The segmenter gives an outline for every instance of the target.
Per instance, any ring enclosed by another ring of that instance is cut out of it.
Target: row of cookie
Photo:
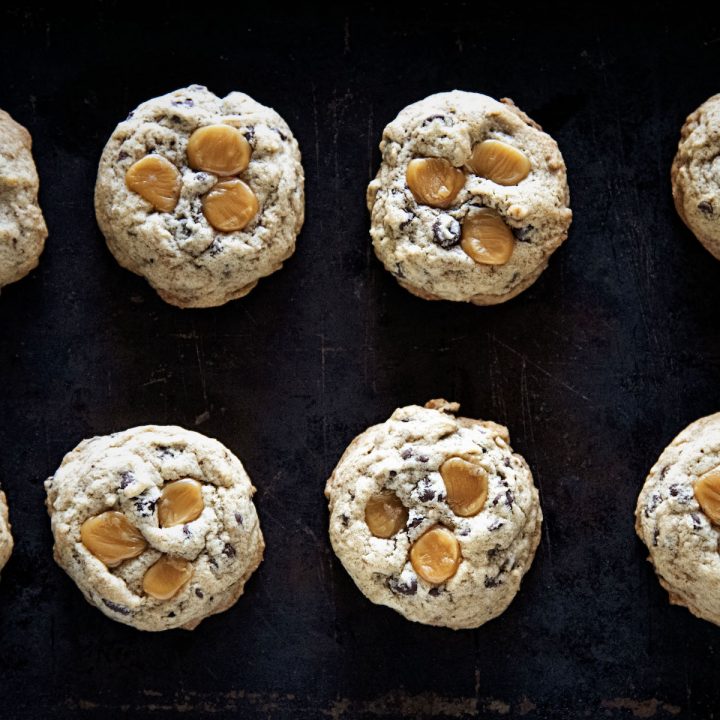
[[[220,99],[202,86],[194,85],[145,102],[116,127],[101,156],[95,192],[96,217],[112,253],[123,267],[145,277],[165,301],[180,307],[215,307],[244,295],[291,256],[304,219],[304,174],[297,142],[282,117],[241,92]],[[373,245],[378,258],[404,288],[423,298],[494,304],[509,300],[531,285],[544,270],[552,253],[566,240],[572,216],[564,161],[555,141],[508,99],[498,101],[477,93],[455,91],[433,95],[405,108],[383,131],[381,168],[367,191]],[[0,230],[0,286],[21,278],[37,264],[47,232],[37,201],[38,179],[30,152],[30,135],[0,110],[0,175],[4,221]],[[680,216],[713,254],[720,258],[720,183],[715,166],[720,146],[720,94],[707,101],[687,119],[672,169],[673,196]]]
[[[532,475],[524,459],[512,450],[507,429],[495,423],[456,416],[459,404],[436,399],[425,405],[398,408],[386,422],[368,429],[353,440],[325,485],[330,514],[329,532],[333,549],[361,591],[373,602],[388,606],[413,621],[456,629],[477,627],[502,613],[517,593],[540,541],[542,513]],[[90,602],[111,618],[142,630],[193,629],[207,616],[229,609],[243,593],[244,585],[263,559],[264,541],[252,497],[255,490],[239,459],[217,441],[176,426],[146,426],[84,441],[65,457],[56,473],[46,481],[47,501],[55,543],[55,557]],[[720,624],[720,421],[719,414],[695,422],[675,439],[653,467],[639,496],[636,512],[638,534],[648,546],[660,580],[674,603],[686,605],[694,614]],[[6,562],[12,548],[5,496],[0,492],[0,568]]]

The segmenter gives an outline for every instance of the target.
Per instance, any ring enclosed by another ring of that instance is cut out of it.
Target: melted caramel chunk
[[[463,224],[461,246],[465,253],[479,264],[494,265],[502,265],[508,262],[513,252],[515,244],[515,239],[510,229],[505,223],[497,212],[488,208],[481,208],[470,211]]]
[[[440,473],[443,479],[447,493],[447,502],[455,514],[462,517],[468,517],[476,515],[482,510],[488,495],[488,477],[486,471],[480,465],[469,462],[459,457],[452,457],[445,461],[440,468]]]
[[[143,578],[143,589],[145,593],[158,600],[167,600],[173,597],[189,580],[193,573],[192,565],[186,560],[163,555],[158,561],[147,570]]]
[[[191,479],[185,479],[170,483],[163,488],[158,504],[158,515],[160,526],[164,528],[185,524],[198,518],[204,509],[204,504],[201,487],[201,483]]]
[[[429,583],[436,584],[443,583],[455,574],[462,558],[458,541],[450,530],[440,525],[436,525],[423,534],[415,543],[410,550],[410,557],[411,563],[417,575]]]
[[[137,557],[146,549],[147,543],[138,529],[133,526],[123,513],[116,511],[108,511],[85,521],[81,527],[80,533],[82,542],[91,553],[109,567],[115,567],[125,560]]]
[[[372,534],[380,538],[390,538],[405,526],[408,518],[408,511],[396,494],[392,492],[382,492],[371,497],[366,506],[365,513],[365,521]]]
[[[180,174],[176,167],[166,159],[158,155],[149,155],[134,163],[128,170],[124,179],[128,188],[139,195],[152,204],[155,209],[164,212],[170,212],[174,210],[179,198],[181,187],[181,179]]]
[[[238,129],[224,124],[218,124],[199,128],[190,137],[187,148],[188,163],[192,169],[206,171],[221,176],[228,176],[235,175],[246,169],[249,163],[251,151],[249,143]]]
[[[248,185],[239,179],[234,179],[217,183],[203,198],[203,213],[210,224],[216,229],[222,232],[229,232],[242,230],[258,212],[259,206],[256,196]]]
[[[694,495],[702,510],[714,524],[720,525],[720,466],[702,476],[698,480],[694,485]]]
[[[467,164],[470,169],[476,174],[504,186],[516,185],[528,176],[530,169],[530,163],[527,157],[519,150],[503,142],[495,140],[486,140],[474,146],[471,157]]]
[[[412,160],[408,165],[406,173],[406,181],[417,202],[433,207],[446,208],[451,204],[465,183],[465,174],[460,170],[454,167],[445,158],[424,158]]]

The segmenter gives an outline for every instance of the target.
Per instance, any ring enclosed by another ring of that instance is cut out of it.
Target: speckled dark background
[[[684,116],[720,87],[720,22],[710,14],[690,16],[669,7],[581,16],[587,7],[557,15],[475,3],[404,10],[377,5],[362,12],[287,14],[276,7],[198,6],[185,17],[149,3],[141,13],[120,2],[99,2],[92,12],[0,9],[0,105],[31,130],[50,237],[38,271],[2,292],[0,308],[0,478],[9,498],[17,545],[0,583],[0,718],[49,718],[168,717],[178,712],[252,718],[500,717],[548,718],[709,718],[720,709],[720,630],[668,604],[633,533],[633,504],[647,470],[674,435],[690,421],[720,409],[720,267],[680,223],[671,205],[669,169]],[[546,519],[541,547],[519,595],[504,615],[477,631],[458,632],[415,625],[363,598],[331,553],[326,534],[325,479],[352,436],[402,405],[440,396],[462,402],[464,413],[504,422],[536,475]],[[116,123],[141,101],[195,81],[219,93],[242,89],[282,113],[300,140],[307,177],[307,221],[293,259],[244,299],[213,310],[181,311],[161,302],[144,281],[117,267],[93,220],[92,193],[99,153]],[[266,559],[237,606],[189,633],[144,634],[111,621],[89,605],[53,560],[42,482],[80,439],[147,422],[178,423],[219,438],[240,456],[258,488],[257,505],[268,544]],[[420,301],[399,288],[371,254],[363,195],[376,166],[381,130],[403,106],[433,92],[455,87],[511,97],[557,139],[567,161],[575,218],[569,240],[534,287],[507,305],[488,309]]]

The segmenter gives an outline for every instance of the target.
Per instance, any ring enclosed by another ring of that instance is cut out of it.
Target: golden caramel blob
[[[451,531],[440,525],[436,525],[423,534],[414,544],[410,551],[410,558],[412,566],[419,577],[432,584],[439,584],[444,582],[454,575],[462,559],[459,543]]]
[[[461,247],[476,263],[488,265],[502,265],[508,262],[514,250],[515,240],[513,233],[497,212],[488,208],[479,208],[471,211],[465,219],[462,229]]]
[[[519,150],[506,143],[495,140],[486,140],[474,146],[471,157],[467,164],[470,169],[476,174],[504,186],[516,185],[528,176],[530,169],[530,163],[527,157]]]
[[[372,534],[380,538],[390,538],[405,526],[408,518],[408,511],[398,496],[392,492],[381,492],[371,497],[366,506],[365,513],[365,521]]]
[[[116,511],[108,511],[85,521],[81,527],[80,533],[82,542],[91,553],[109,567],[115,567],[125,560],[137,557],[146,549],[147,543],[138,529],[133,526],[123,513]]]
[[[204,509],[204,503],[202,495],[201,483],[191,479],[184,479],[167,484],[163,489],[158,504],[158,516],[160,526],[164,528],[185,524],[198,518]]]
[[[158,561],[147,570],[143,578],[143,589],[146,594],[158,600],[167,600],[173,597],[190,579],[193,573],[192,565],[186,560],[163,555]]]
[[[155,209],[164,212],[170,212],[174,210],[179,198],[181,187],[181,176],[176,167],[166,159],[158,155],[148,155],[133,164],[128,170],[125,177],[127,187],[152,204]]]
[[[707,473],[700,477],[694,485],[694,495],[702,510],[714,524],[720,525],[720,467]]]
[[[488,476],[486,471],[479,465],[458,457],[453,457],[446,460],[439,469],[447,491],[447,502],[455,514],[462,517],[468,517],[476,515],[482,510],[488,495]]]
[[[203,213],[210,224],[216,229],[222,232],[230,232],[242,230],[258,212],[259,206],[257,198],[249,186],[238,178],[217,183],[203,198]]]
[[[187,148],[188,163],[191,168],[208,172],[221,176],[228,176],[235,175],[245,170],[249,164],[251,149],[249,144],[241,132],[236,128],[223,124],[218,124],[198,128],[190,137]]]
[[[423,158],[412,160],[408,165],[406,173],[406,181],[417,202],[433,207],[446,208],[451,204],[464,185],[465,181],[465,175],[463,171],[452,166],[449,161],[443,158]]]

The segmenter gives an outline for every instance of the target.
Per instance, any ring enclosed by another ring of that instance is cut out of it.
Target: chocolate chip
[[[395,477],[397,474],[397,472],[393,470],[389,471],[389,476],[391,477]]]
[[[429,457],[425,455],[419,455],[417,459],[418,459],[418,461],[422,463],[426,463],[429,461]]]
[[[407,460],[411,457],[413,453],[412,449],[408,448],[401,452],[401,457],[403,460]]]
[[[126,607],[109,600],[103,598],[102,601],[107,607],[113,611],[126,616],[131,614],[130,609]]]
[[[511,490],[508,489],[506,492],[506,496],[505,503],[508,507],[512,507],[514,500],[514,495]]]
[[[495,519],[488,527],[489,532],[490,531],[495,531],[504,526],[505,522],[501,520],[497,519]]]
[[[226,555],[228,558],[232,558],[236,556],[236,551],[234,547],[230,544],[226,543],[222,551],[222,553]]]
[[[156,499],[143,498],[147,491],[134,500],[134,506],[137,513],[142,517],[148,517],[154,514],[157,501]]]
[[[513,233],[519,242],[531,242],[534,229],[535,229],[533,225],[528,225],[524,227],[517,229],[513,229]]]
[[[201,599],[205,598],[204,597],[204,595],[202,591],[198,588],[196,588],[195,591],[196,596]]]
[[[391,577],[387,582],[389,589],[396,594],[409,595],[414,595],[417,591],[417,580],[414,578],[407,582],[400,581],[399,579]]]
[[[444,213],[439,215],[433,224],[432,228],[433,234],[433,242],[444,249],[450,248],[458,244],[461,238],[461,227],[459,222],[450,215]]]
[[[343,527],[348,527],[349,523],[349,518],[346,514],[342,514],[341,516],[341,520]]]
[[[434,489],[432,487],[432,483],[428,477],[424,477],[417,485],[418,495],[418,499],[422,502],[427,502],[435,498],[436,494]]]
[[[432,587],[428,592],[429,595],[433,597],[437,597],[439,596],[441,592],[441,588],[437,587]]]
[[[280,137],[285,142],[288,138],[279,128],[275,127],[273,128],[272,128]]]
[[[177,106],[194,107],[194,101],[190,98],[185,98],[181,100],[173,100],[171,105]]]
[[[416,516],[407,522],[406,528],[411,529],[421,524],[425,517],[421,516]]]
[[[705,214],[712,215],[714,211],[712,203],[708,201],[701,201],[697,206],[699,210]]]
[[[248,143],[252,144],[253,141],[255,136],[255,130],[254,126],[250,126],[244,131],[244,135]]]
[[[241,515],[239,512],[235,512],[237,513],[234,513],[234,517],[238,525],[243,525],[243,520]]]
[[[218,564],[216,560],[212,557],[209,557],[208,560],[209,564],[213,566],[214,568],[218,568]]]
[[[499,576],[494,577],[490,577],[486,576],[484,580],[484,585],[486,588],[490,588],[498,586],[503,583],[499,580]]]
[[[128,153],[123,150],[122,150],[118,153],[117,157],[117,161],[121,162],[122,161],[130,157]]]
[[[701,522],[699,517],[696,513],[692,513],[691,516],[693,523],[693,529],[700,529],[701,525]]]
[[[165,446],[157,446],[157,453],[160,458],[173,457],[175,456],[175,449]]]
[[[211,257],[215,257],[224,251],[224,244],[221,238],[216,237],[207,252]]]
[[[436,120],[440,120],[444,122],[443,123],[451,125],[453,124],[452,120],[448,121],[447,117],[441,114],[436,114],[429,116],[423,120],[422,126],[426,126]]]
[[[512,464],[510,458],[506,457],[505,457],[503,461],[503,463],[507,468],[511,468]]]
[[[122,489],[124,489],[130,485],[135,479],[135,477],[133,473],[129,471],[121,472],[120,478],[121,476],[120,487]]]
[[[189,537],[193,534],[192,533],[188,525],[186,524],[182,526],[182,528],[183,534],[188,537]]]
[[[679,490],[677,484],[673,484],[670,488],[670,495],[674,497],[677,497]]]
[[[664,480],[671,466],[667,465],[661,469],[660,476],[660,480]]]

